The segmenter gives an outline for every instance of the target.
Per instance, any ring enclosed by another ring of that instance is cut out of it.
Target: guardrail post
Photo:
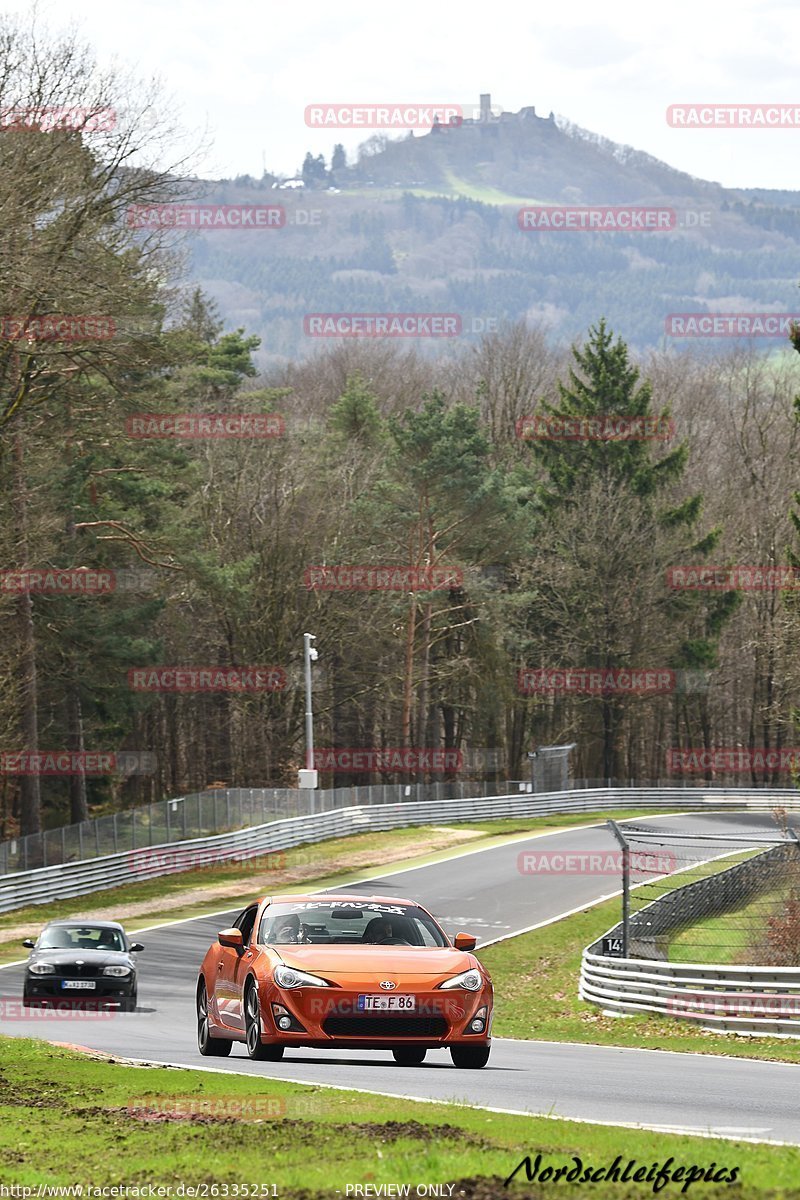
[[[117,853],[118,851],[118,839],[117,816],[117,812],[113,812],[113,821],[112,826],[113,830],[114,852]]]
[[[609,819],[607,823],[622,849],[622,958],[628,958],[629,927],[630,885],[630,871],[629,848],[628,843],[616,822]]]

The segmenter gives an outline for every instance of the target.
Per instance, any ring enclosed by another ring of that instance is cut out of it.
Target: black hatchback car
[[[22,944],[32,950],[26,967],[23,995],[23,1005],[51,1004],[55,1001],[79,1001],[87,1006],[117,1004],[124,1011],[134,1011],[137,1003],[137,969],[132,955],[144,949],[140,943],[130,941],[120,923],[105,921],[79,922],[72,919],[49,922],[36,940],[26,939]]]

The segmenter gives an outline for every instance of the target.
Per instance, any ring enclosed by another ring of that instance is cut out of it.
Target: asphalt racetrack
[[[388,1052],[288,1050],[280,1063],[251,1063],[242,1044],[236,1044],[228,1059],[203,1060],[196,1049],[194,999],[198,968],[207,947],[251,897],[243,893],[240,909],[158,927],[135,935],[147,947],[139,960],[139,1010],[132,1014],[114,1013],[77,1019],[40,1010],[23,1014],[20,1003],[5,1006],[0,1033],[78,1044],[132,1059],[264,1076],[392,1094],[588,1120],[800,1144],[797,1117],[797,1066],[729,1058],[571,1044],[494,1039],[489,1065],[478,1071],[455,1070],[446,1051],[430,1051],[422,1067],[398,1067]],[[338,890],[401,896],[418,900],[432,911],[449,934],[461,930],[477,934],[479,945],[527,929],[617,891],[619,879],[600,875],[523,875],[517,869],[518,854],[525,851],[614,851],[617,843],[604,825],[523,839],[429,865],[385,874]],[[632,826],[663,831],[668,849],[670,831],[700,831],[718,835],[718,848],[705,846],[702,858],[732,848],[724,836],[775,832],[769,814],[709,812],[634,819]],[[21,1001],[23,966],[0,967],[0,993],[5,1000]]]

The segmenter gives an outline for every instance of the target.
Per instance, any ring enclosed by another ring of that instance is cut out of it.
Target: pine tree
[[[682,496],[680,484],[689,449],[685,442],[659,455],[652,440],[592,437],[585,432],[572,441],[560,437],[532,441],[533,458],[542,472],[533,493],[541,514],[531,585],[528,631],[548,667],[652,668],[712,668],[721,631],[738,598],[732,593],[673,592],[667,587],[666,572],[670,566],[697,562],[719,541],[720,529],[698,532],[703,496]],[[652,387],[630,360],[627,346],[600,321],[583,347],[574,349],[568,384],[559,383],[559,404],[540,406],[543,417],[556,422],[569,419],[614,418],[654,420]],[[620,776],[620,737],[626,710],[634,701],[608,690],[600,699],[600,765],[604,780]],[[665,409],[657,417],[667,422],[670,413]]]

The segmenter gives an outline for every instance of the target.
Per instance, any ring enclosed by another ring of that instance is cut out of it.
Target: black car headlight
[[[129,976],[133,973],[131,967],[121,966],[107,966],[102,969],[102,975],[119,978],[124,978]]]
[[[34,975],[46,975],[55,974],[55,965],[48,963],[35,963],[28,966],[29,972]]]

